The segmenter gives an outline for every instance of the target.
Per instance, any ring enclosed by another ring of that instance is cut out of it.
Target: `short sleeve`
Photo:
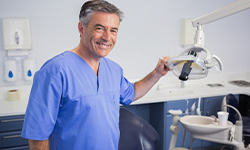
[[[62,82],[59,75],[52,74],[48,72],[43,70],[44,71],[39,71],[35,74],[33,84],[30,95],[28,105],[26,110],[25,119],[22,132],[22,137],[35,140],[44,140],[48,139],[53,129],[56,122],[57,117],[60,105],[61,98],[62,92]]]
[[[120,103],[124,105],[128,105],[133,102],[133,101],[135,94],[134,88],[134,84],[130,82],[124,77],[122,76],[120,88],[121,89],[120,92]]]

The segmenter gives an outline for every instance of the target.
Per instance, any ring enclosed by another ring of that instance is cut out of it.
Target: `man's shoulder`
[[[52,72],[56,70],[58,71],[69,62],[66,61],[70,60],[70,55],[69,53],[71,52],[66,51],[64,52],[63,52],[53,57],[46,61],[40,69],[41,70],[49,70],[47,71]]]

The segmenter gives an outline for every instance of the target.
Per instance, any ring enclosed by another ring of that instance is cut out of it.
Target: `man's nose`
[[[108,41],[111,39],[111,35],[110,31],[104,31],[102,37],[103,40]]]

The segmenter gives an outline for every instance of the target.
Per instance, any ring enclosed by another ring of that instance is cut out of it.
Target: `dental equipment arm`
[[[194,46],[199,46],[203,47],[204,45],[204,33],[202,27],[204,25],[221,19],[234,14],[245,10],[250,8],[250,1],[248,0],[238,0],[228,5],[204,15],[192,20],[192,23],[193,27],[197,27],[196,35],[195,38],[195,42]]]
[[[232,15],[250,8],[250,1],[248,0],[238,0],[228,5],[216,10],[209,13],[205,15],[199,17],[193,20],[192,19],[192,23],[193,27],[197,27],[197,31],[196,31],[194,47],[203,47],[204,45],[204,32],[202,26],[221,19]],[[213,55],[212,58],[213,58],[218,62],[219,66],[218,70],[222,70],[223,67],[221,61],[218,56]],[[213,67],[213,64],[209,64],[211,63],[209,61],[207,67]],[[206,56],[208,57],[205,59],[207,62],[210,56]]]
[[[212,12],[192,20],[193,27],[197,27],[194,46],[186,50],[175,57],[172,63],[170,60],[169,64],[174,63],[173,67],[172,68],[174,75],[178,76],[180,80],[185,81],[189,79],[197,79],[206,77],[208,72],[207,69],[209,69],[215,66],[217,70],[222,71],[223,66],[221,61],[218,57],[214,55],[213,54],[212,58],[209,52],[205,47],[204,49],[204,36],[203,25],[213,22],[226,17],[250,8],[250,0],[238,0],[226,6],[216,10]],[[205,52],[207,55],[205,59],[203,59],[196,57],[192,57],[191,55],[186,55],[188,52],[191,52],[194,51],[199,55],[199,52]],[[181,56],[185,56],[185,55],[187,56],[184,58]],[[193,63],[195,62],[200,62],[198,63]],[[179,62],[180,63],[175,63],[175,62]]]
[[[192,23],[194,27],[199,27],[197,26],[203,25],[219,20],[228,16],[230,16],[234,14],[250,8],[250,1],[248,0],[236,0],[236,1],[226,6],[211,12],[207,14],[197,18],[192,21]]]

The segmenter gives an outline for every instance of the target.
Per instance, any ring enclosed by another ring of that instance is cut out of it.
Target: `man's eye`
[[[118,31],[116,30],[111,30],[111,33],[116,34],[117,34]]]
[[[104,29],[100,27],[99,27],[95,29],[97,32],[101,32],[105,30]]]

